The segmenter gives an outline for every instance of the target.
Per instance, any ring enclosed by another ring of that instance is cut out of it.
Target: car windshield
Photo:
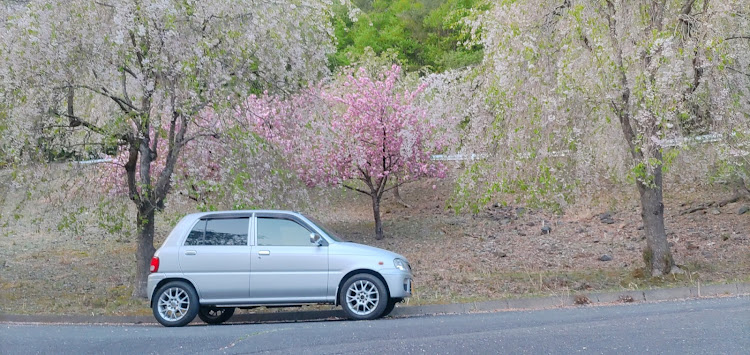
[[[337,242],[344,242],[343,238],[341,238],[339,234],[325,227],[324,226],[320,221],[310,216],[306,215],[304,215],[306,218],[312,222],[321,230],[332,239]]]

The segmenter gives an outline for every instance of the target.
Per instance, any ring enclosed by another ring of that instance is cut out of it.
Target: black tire
[[[402,299],[400,298],[389,298],[387,305],[381,317],[384,317],[389,315],[394,309],[396,304],[402,301]]]
[[[235,307],[223,307],[203,306],[199,308],[198,317],[205,323],[214,325],[216,324],[220,324],[226,321],[231,318],[235,311]]]
[[[158,322],[167,327],[180,327],[189,323],[194,319],[198,312],[200,307],[198,297],[194,288],[189,284],[183,281],[172,281],[162,286],[154,295],[152,308],[154,316]]]
[[[354,275],[347,279],[339,293],[339,301],[348,318],[355,320],[371,320],[381,317],[388,305],[389,296],[383,282],[375,276],[363,273]]]

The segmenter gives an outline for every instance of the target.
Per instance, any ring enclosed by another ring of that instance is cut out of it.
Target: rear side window
[[[258,218],[257,235],[257,242],[258,246],[314,246],[310,241],[310,231],[305,227],[294,221],[286,219],[268,218]]]
[[[248,241],[248,234],[249,218],[228,218],[226,219],[215,219],[201,220],[194,226],[184,244],[186,245],[223,246],[246,246]]]

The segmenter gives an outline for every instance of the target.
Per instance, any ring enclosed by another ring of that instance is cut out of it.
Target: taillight
[[[159,266],[159,258],[155,256],[151,258],[150,271],[152,273],[158,272]]]

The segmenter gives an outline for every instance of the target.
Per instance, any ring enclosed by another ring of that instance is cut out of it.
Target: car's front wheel
[[[200,307],[198,301],[197,293],[191,285],[183,281],[173,281],[164,285],[156,292],[152,307],[154,316],[158,322],[167,327],[178,327],[183,326],[191,322],[195,317]]]
[[[199,309],[198,315],[200,319],[204,322],[208,324],[220,324],[226,321],[233,315],[235,311],[235,307],[220,307],[204,306]]]
[[[348,317],[355,320],[369,320],[378,318],[382,316],[388,305],[389,296],[383,283],[380,279],[370,274],[356,274],[349,278],[343,285],[340,295],[339,301]]]

